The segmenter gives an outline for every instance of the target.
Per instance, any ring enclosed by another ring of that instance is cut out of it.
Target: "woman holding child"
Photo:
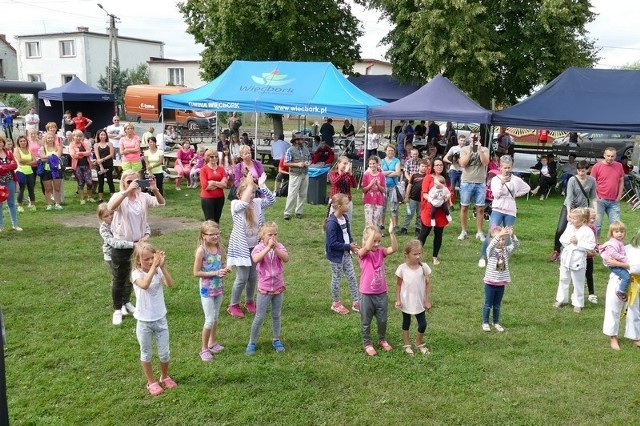
[[[443,209],[438,209],[435,215],[435,223],[432,227],[431,216],[432,205],[427,199],[429,192],[435,183],[435,179],[443,178],[444,168],[444,163],[442,159],[438,157],[433,160],[431,174],[427,174],[422,182],[421,193],[421,207],[420,216],[422,225],[420,234],[418,238],[423,246],[432,229],[434,230],[433,257],[433,264],[437,266],[440,262],[438,258],[439,252],[441,247],[444,228],[451,222],[447,219],[447,215]],[[453,196],[454,192],[449,183],[447,181],[446,185],[452,195],[451,199],[447,201],[448,207],[453,203]]]

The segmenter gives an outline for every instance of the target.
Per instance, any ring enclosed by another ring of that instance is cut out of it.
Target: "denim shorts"
[[[472,199],[475,206],[484,206],[485,202],[486,189],[486,185],[483,183],[460,183],[460,206],[469,206]]]

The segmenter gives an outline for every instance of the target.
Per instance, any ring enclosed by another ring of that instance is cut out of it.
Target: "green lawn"
[[[287,352],[278,355],[270,349],[270,317],[263,326],[256,357],[245,357],[251,319],[237,320],[222,312],[219,324],[219,341],[227,348],[212,363],[202,363],[198,357],[200,333],[203,321],[196,280],[191,274],[198,227],[153,237],[153,244],[167,252],[168,264],[176,285],[165,291],[172,350],[171,373],[179,387],[152,398],[145,391],[133,318],[126,317],[121,327],[111,326],[110,278],[102,262],[101,241],[96,227],[65,227],[58,220],[80,221],[87,216],[94,217],[93,206],[81,206],[70,194],[63,212],[24,213],[19,217],[24,233],[4,231],[0,236],[3,258],[0,270],[0,303],[3,307],[7,337],[5,349],[10,418],[13,425],[112,425],[279,424],[630,424],[637,415],[637,363],[640,352],[623,339],[620,353],[612,351],[601,331],[607,270],[596,260],[596,291],[601,304],[588,304],[581,314],[553,307],[558,275],[557,265],[547,261],[562,199],[556,194],[546,201],[521,199],[516,231],[523,245],[511,261],[513,283],[506,290],[502,311],[504,334],[481,332],[482,270],[476,266],[480,243],[474,240],[456,241],[460,229],[457,209],[454,222],[446,229],[440,264],[433,270],[433,309],[428,315],[427,343],[433,355],[408,358],[401,349],[401,314],[393,308],[394,292],[390,290],[388,339],[395,350],[372,358],[365,355],[361,347],[358,315],[340,316],[330,311],[330,271],[324,256],[324,238],[320,229],[325,207],[306,205],[304,220],[282,221],[283,198],[266,213],[280,224],[280,238],[292,257],[285,270],[287,286],[283,311],[283,339]],[[152,211],[153,222],[168,217],[202,219],[196,190],[175,191],[168,185],[168,207]],[[387,276],[393,290],[395,267],[404,260],[399,253],[387,259]],[[361,235],[363,215],[360,197],[356,196],[354,235]],[[632,230],[638,227],[638,215],[623,207],[623,219]],[[221,221],[224,234],[229,236],[230,218],[227,204]],[[233,277],[226,279],[224,308],[228,301]],[[432,237],[425,246],[425,259],[431,264]],[[74,194],[73,182],[66,181],[66,193]],[[341,287],[346,303],[349,297],[345,281]]]

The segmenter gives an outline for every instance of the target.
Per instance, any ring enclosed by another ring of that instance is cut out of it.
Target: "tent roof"
[[[114,102],[114,95],[100,90],[90,86],[85,83],[77,77],[75,77],[70,81],[62,86],[48,90],[41,91],[37,94],[39,99],[43,99],[59,101],[90,101],[97,102],[101,101],[108,102]]]
[[[640,113],[638,103],[640,96],[640,71],[632,70],[614,70],[569,68],[533,95],[519,103],[494,114],[493,123],[497,125],[503,125],[530,128],[539,128],[580,131],[606,130],[613,131],[625,131],[631,133],[640,133]]]
[[[179,94],[162,96],[162,109],[177,109],[261,112],[265,113],[313,115],[317,116],[330,115],[365,118],[368,107],[385,104],[384,102],[360,90],[346,79],[334,65],[328,62],[297,62],[275,61],[258,62],[246,61],[234,61],[223,73],[211,82],[199,88]]]
[[[361,90],[377,98],[388,102],[392,102],[402,98],[414,92],[420,88],[420,86],[409,84],[402,84],[390,75],[363,75],[355,77],[357,76],[348,77],[348,80]]]
[[[489,123],[491,118],[491,111],[485,109],[468,97],[447,78],[439,74],[418,90],[403,98],[384,106],[372,108],[369,113],[369,118],[390,119],[424,119],[446,121],[454,121],[472,123]]]

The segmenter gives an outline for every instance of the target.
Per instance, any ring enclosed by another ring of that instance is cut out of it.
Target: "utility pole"
[[[110,25],[109,26],[109,34],[108,75],[108,91],[113,93],[113,79],[112,75],[113,71],[113,51],[115,48],[115,57],[117,62],[119,63],[119,54],[117,41],[118,37],[116,25],[116,21],[122,21],[116,16],[106,11],[102,5],[99,3],[96,5],[105,12],[109,18]]]

